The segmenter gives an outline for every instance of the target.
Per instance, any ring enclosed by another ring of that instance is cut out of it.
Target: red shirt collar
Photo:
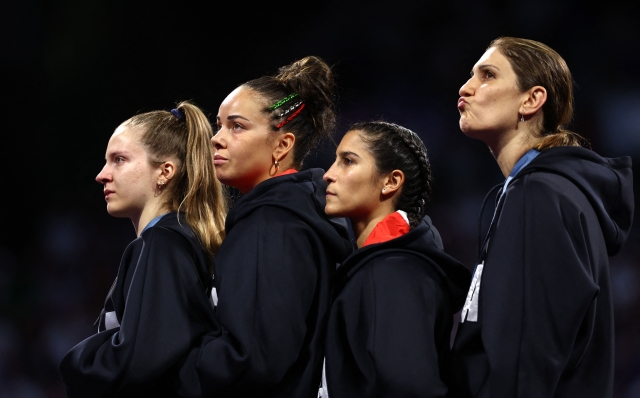
[[[296,173],[297,171],[296,169],[290,168],[292,169],[288,169],[274,176],[275,177],[291,174]]]
[[[410,225],[404,217],[399,211],[397,211],[387,216],[374,227],[374,228],[363,244],[362,247],[373,244],[382,243],[401,236],[409,232],[410,230]]]

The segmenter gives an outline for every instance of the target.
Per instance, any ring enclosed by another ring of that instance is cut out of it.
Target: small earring
[[[160,190],[164,189],[165,182],[163,181],[159,181],[157,185],[158,185],[158,189],[160,189]]]
[[[382,193],[385,193],[386,192],[386,188],[383,188],[382,191]]]
[[[279,170],[279,164],[277,159],[275,159],[273,164],[275,168],[275,174],[277,174]]]
[[[521,114],[520,122],[524,122],[525,121],[524,116],[525,115]]]

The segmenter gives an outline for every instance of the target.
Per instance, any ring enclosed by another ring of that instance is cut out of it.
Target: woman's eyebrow
[[[349,151],[342,151],[338,153],[339,156],[343,158],[349,156],[354,156],[359,158],[359,154],[358,156],[356,153]]]

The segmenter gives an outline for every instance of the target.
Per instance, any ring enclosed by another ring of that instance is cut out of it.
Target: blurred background
[[[103,165],[106,144],[115,127],[135,113],[157,109],[171,109],[179,100],[192,99],[214,119],[223,97],[244,81],[276,72],[277,68],[307,55],[318,55],[334,66],[340,87],[338,140],[352,122],[383,118],[417,131],[428,147],[435,178],[435,193],[429,213],[442,234],[446,250],[472,268],[475,259],[478,213],[485,192],[504,179],[485,145],[464,136],[458,129],[457,92],[490,41],[499,36],[518,36],[542,41],[558,51],[567,61],[576,81],[576,115],[570,128],[586,137],[595,151],[607,157],[630,155],[640,165],[640,3],[625,1],[596,2],[541,0],[535,1],[374,1],[351,3],[330,0],[319,2],[264,2],[257,7],[246,2],[197,3],[76,0],[56,1],[20,0],[0,5],[2,93],[2,161],[0,187],[3,212],[0,245],[0,397],[64,397],[64,392],[56,365],[69,348],[96,331],[93,325],[116,273],[123,250],[135,236],[131,222],[107,215],[101,186],[93,180]],[[636,222],[625,248],[611,261],[616,323],[615,398],[640,397],[640,225]],[[307,166],[327,168],[335,150],[327,145],[309,158]]]

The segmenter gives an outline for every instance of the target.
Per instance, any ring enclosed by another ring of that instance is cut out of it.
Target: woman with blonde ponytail
[[[170,111],[155,111],[137,115],[124,122],[115,130],[107,146],[106,164],[95,179],[103,185],[107,209],[111,216],[129,218],[133,223],[137,237],[125,250],[116,279],[108,295],[98,321],[98,333],[84,340],[69,351],[59,364],[68,397],[113,397],[136,396],[174,397],[178,363],[198,337],[209,331],[218,331],[210,301],[214,257],[223,241],[226,201],[221,185],[215,177],[211,139],[213,131],[206,117],[199,108],[188,102],[183,102]]]
[[[488,145],[506,180],[497,187],[498,199],[492,222],[482,240],[472,282],[463,309],[453,348],[455,378],[451,397],[608,397],[612,396],[614,355],[613,310],[608,257],[616,254],[627,240],[633,214],[633,198],[631,161],[630,157],[606,158],[580,146],[581,137],[565,128],[573,116],[573,81],[566,63],[558,53],[543,43],[519,38],[504,37],[494,40],[472,70],[471,77],[459,90],[460,129],[468,136],[482,140]]]

